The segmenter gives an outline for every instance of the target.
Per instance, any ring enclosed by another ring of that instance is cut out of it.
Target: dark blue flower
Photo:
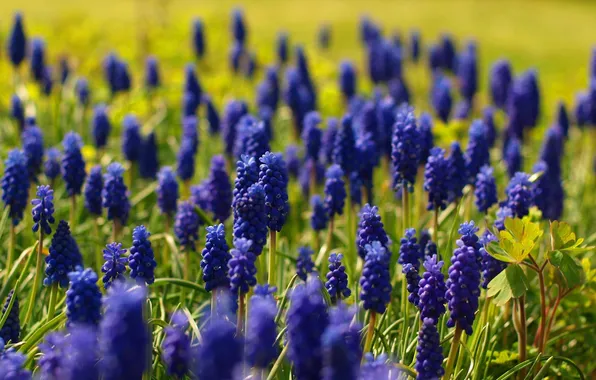
[[[44,234],[48,235],[51,234],[51,229],[50,224],[54,224],[55,220],[53,215],[54,211],[54,207],[53,200],[54,200],[53,191],[48,185],[42,185],[37,187],[37,198],[31,201],[32,206],[32,213],[34,224],[32,228],[33,232],[37,232],[41,228]]]
[[[326,280],[325,286],[330,296],[332,303],[335,303],[343,298],[347,298],[351,295],[351,291],[348,286],[348,278],[346,273],[346,269],[342,262],[343,256],[342,254],[331,253],[329,260],[328,271],[326,275],[327,282]]]
[[[23,130],[25,122],[25,113],[24,106],[21,99],[18,95],[14,94],[11,98],[10,115],[16,122],[20,130]]]
[[[237,336],[235,326],[227,320],[220,318],[215,318],[201,331],[202,341],[197,350],[196,355],[197,364],[194,372],[198,379],[232,379],[237,367],[241,364],[243,353],[243,342],[241,337]]]
[[[284,64],[288,62],[289,56],[289,47],[288,34],[285,32],[281,32],[277,34],[276,43],[276,53],[277,59],[279,63]]]
[[[522,147],[519,139],[515,137],[511,137],[506,143],[503,156],[509,177],[513,177],[515,173],[521,170],[523,157],[521,151]]]
[[[41,170],[41,166],[43,162],[44,150],[43,134],[40,128],[35,124],[24,129],[21,136],[24,154],[25,153],[27,160],[27,168],[31,182],[37,182],[37,177]]]
[[[310,220],[311,228],[317,232],[323,230],[327,227],[328,220],[328,216],[325,207],[324,203],[319,195],[316,194],[311,197],[311,201],[312,213]]]
[[[255,264],[256,258],[251,249],[252,241],[244,238],[240,238],[234,240],[234,248],[230,250],[231,257],[228,263],[228,273],[230,284],[230,290],[234,295],[247,294],[250,288],[257,284],[255,275],[257,271]]]
[[[398,262],[403,266],[402,271],[406,278],[407,284],[407,289],[409,293],[408,300],[415,305],[418,306],[419,298],[418,294],[420,277],[418,271],[419,271],[420,263],[424,256],[421,248],[417,241],[415,228],[408,228],[405,233],[405,236],[401,239]]]
[[[397,190],[404,188],[408,191],[411,191],[415,182],[421,152],[422,142],[421,136],[416,124],[416,120],[412,112],[408,112],[399,114],[396,121],[392,138],[392,151],[391,155],[393,167],[393,187]]]
[[[0,339],[7,343],[9,342],[13,344],[16,344],[20,342],[20,332],[21,330],[19,316],[19,300],[13,289],[8,294],[6,300],[2,309],[2,315],[4,316],[8,309],[10,302],[14,296],[14,301],[7,318],[4,324],[0,330]],[[0,358],[3,356],[0,354]]]
[[[92,167],[86,181],[84,191],[84,204],[86,209],[93,215],[98,216],[102,214],[102,198],[103,180],[102,169],[100,165],[95,165],[97,166]]]
[[[232,210],[232,204],[233,192],[230,180],[225,168],[225,159],[220,154],[212,157],[209,177],[207,181],[207,191],[211,196],[209,202],[209,210],[214,214],[214,219],[220,222],[224,222],[230,215]]]
[[[456,141],[451,144],[451,150],[448,159],[448,169],[450,181],[449,190],[449,202],[457,201],[462,197],[464,188],[467,183],[466,161],[464,155],[458,142]]]
[[[533,168],[534,173],[542,173],[534,183],[534,202],[536,206],[542,213],[543,218],[551,220],[558,220],[562,216],[564,205],[564,199],[565,193],[561,176],[560,168],[549,165],[544,161],[539,161]]]
[[[158,176],[158,184],[156,189],[158,206],[163,214],[170,215],[175,214],[177,202],[179,195],[179,186],[174,173],[171,167],[167,166],[159,170]]]
[[[443,358],[444,360],[441,344],[441,338],[436,326],[436,322],[429,318],[423,318],[418,336],[418,342],[415,368],[417,372],[417,379],[438,379],[442,377],[445,371],[442,366]]]
[[[307,113],[304,119],[304,125],[302,133],[302,138],[305,148],[305,159],[309,159],[315,162],[317,162],[319,158],[319,154],[322,143],[322,131],[318,127],[322,119],[317,111]]]
[[[447,289],[445,283],[444,276],[441,270],[444,261],[439,261],[436,254],[431,256],[427,256],[423,264],[426,270],[419,282],[418,287],[418,299],[419,297],[418,307],[420,311],[421,320],[430,319],[437,325],[439,319],[445,312],[445,305],[446,301],[445,296]]]
[[[250,115],[246,115],[239,121],[236,139],[234,152],[237,159],[240,159],[244,155],[257,158],[261,157],[264,153],[270,150],[269,139],[263,123],[257,121],[257,119]]]
[[[294,144],[288,144],[285,149],[284,156],[288,170],[289,175],[293,177],[298,177],[302,169],[302,160],[299,156],[299,148]]]
[[[457,61],[457,72],[459,88],[460,93],[463,99],[465,99],[469,104],[473,104],[474,97],[478,90],[478,64],[476,55],[469,52],[465,52],[460,54]]]
[[[434,145],[433,125],[432,116],[424,111],[418,120],[418,124],[422,145],[422,150],[420,156],[420,164],[426,164],[427,161],[430,154],[430,152]]]
[[[165,336],[162,345],[162,358],[166,366],[168,375],[178,378],[183,378],[190,370],[193,351],[191,347],[191,339],[186,332],[189,324],[186,315],[180,311],[176,311],[171,318],[170,326],[165,328]]]
[[[59,378],[66,380],[72,380],[84,378],[90,380],[99,380],[99,372],[97,364],[99,359],[97,343],[97,329],[93,326],[76,325],[68,327],[68,335],[64,338],[63,344],[60,373]]]
[[[235,8],[232,13],[231,18],[232,16],[231,31],[232,35],[237,44],[243,45],[246,41],[247,35],[247,30],[246,23],[243,10],[240,8]]]
[[[107,112],[107,106],[100,104],[95,107],[93,113],[91,125],[92,132],[94,143],[96,148],[102,148],[106,146],[107,142],[111,129],[111,124]]]
[[[561,130],[566,139],[569,133],[570,123],[568,112],[564,103],[561,100],[557,105],[556,120],[556,124]]]
[[[421,42],[420,34],[418,30],[412,30],[410,33],[410,55],[412,59],[414,62],[418,62],[420,56],[421,48],[420,50]]]
[[[338,126],[338,120],[335,118],[327,118],[327,126],[323,133],[322,142],[322,149],[325,160],[327,164],[333,163],[333,153],[335,145],[335,140],[337,132]]]
[[[8,55],[13,66],[18,67],[22,63],[26,56],[27,42],[27,37],[24,30],[23,21],[23,17],[21,13],[17,12],[14,16],[14,21],[10,33],[8,37],[7,46]]]
[[[365,247],[366,251],[365,261],[360,280],[360,287],[361,289],[360,298],[363,302],[364,309],[383,314],[390,299],[391,287],[389,268],[389,254],[380,242],[375,241]]]
[[[152,131],[142,143],[142,148],[141,153],[139,159],[139,171],[141,178],[154,179],[157,177],[157,172],[159,168],[158,153],[157,149],[158,147],[156,142],[155,131]]]
[[[491,98],[494,105],[500,109],[504,109],[506,105],[513,80],[512,70],[509,61],[502,59],[495,62],[491,69],[489,84]]]
[[[192,94],[196,102],[197,107],[202,99],[202,95],[203,91],[198,79],[194,65],[188,63],[185,67],[185,72],[183,88],[183,93],[188,94]]]
[[[306,284],[299,284],[292,291],[290,297],[291,302],[286,317],[288,345],[288,357],[293,366],[294,376],[298,379],[320,379],[323,364],[322,355],[322,336],[329,323],[327,308],[321,293],[322,284],[316,277],[310,277]]]
[[[280,231],[285,223],[290,210],[287,191],[288,179],[287,168],[283,156],[279,153],[273,153],[267,152],[260,158],[261,166],[260,164],[259,180],[265,192],[265,206],[268,217],[268,225],[271,230]]]
[[[198,215],[194,209],[194,205],[188,201],[179,203],[175,219],[174,232],[182,247],[189,250],[194,251],[196,247],[196,242],[198,239],[198,229],[200,224],[200,220]]]
[[[69,288],[66,293],[66,307],[67,325],[77,325],[86,324],[95,326],[99,324],[101,317],[102,296],[97,284],[98,277],[94,271],[88,268],[84,270],[80,267],[67,275],[70,281]]]
[[[447,34],[443,34],[441,38],[440,45],[441,52],[442,56],[442,67],[451,72],[455,72],[457,65],[457,54],[455,44],[451,35]]]
[[[246,361],[251,367],[265,369],[277,356],[279,351],[278,347],[275,343],[277,335],[277,327],[275,321],[277,310],[275,303],[272,297],[252,297],[250,303],[250,310],[246,333]]]
[[[400,372],[388,359],[387,354],[379,354],[375,360],[373,354],[369,352],[364,354],[364,360],[361,366],[360,371],[359,380],[366,380],[389,379],[393,380],[398,378]]]
[[[122,244],[114,242],[106,245],[106,247],[103,251],[103,257],[105,261],[101,269],[102,273],[104,273],[102,279],[105,289],[107,289],[115,282],[121,282],[125,280],[124,274],[126,270],[126,265],[128,262],[128,257],[122,256],[126,253],[126,249],[122,249]]]
[[[365,204],[360,212],[360,219],[358,227],[356,242],[359,256],[364,260],[366,256],[366,246],[373,243],[375,241],[379,241],[386,249],[390,246],[390,241],[384,228],[384,226],[378,211],[378,207]]]
[[[199,142],[199,138],[198,119],[194,116],[191,116],[183,118],[182,123],[182,143],[187,142],[190,146],[191,151],[195,154],[198,152]]]
[[[57,378],[60,374],[60,372],[64,364],[65,335],[61,332],[51,332],[46,335],[44,341],[37,346],[42,355],[38,361],[41,377],[50,379]]]
[[[476,179],[474,192],[475,198],[475,202],[479,212],[484,213],[493,205],[497,203],[497,189],[495,179],[493,175],[493,170],[490,166],[486,165],[480,169]]]
[[[198,185],[191,186],[190,190],[191,194],[189,199],[191,202],[193,204],[204,211],[209,211],[212,196],[209,192],[208,187],[208,178],[199,183]]]
[[[240,200],[244,198],[249,188],[253,185],[258,182],[259,169],[256,158],[243,155],[240,160],[237,161],[236,168],[236,177],[234,186],[232,207],[234,208],[234,217],[236,217],[236,210],[239,205]]]
[[[339,83],[340,89],[346,100],[350,99],[356,94],[357,88],[357,74],[354,65],[351,61],[343,60],[340,65],[339,76]]]
[[[469,131],[469,138],[466,150],[466,173],[468,176],[468,183],[474,184],[476,177],[479,172],[481,167],[490,163],[489,145],[486,138],[487,134],[486,128],[481,120],[475,120],[471,125]]]
[[[182,96],[182,118],[195,117],[197,112],[197,109],[199,105],[200,101],[191,93],[186,92]]]
[[[427,210],[444,210],[448,204],[449,192],[449,187],[451,183],[449,176],[449,161],[445,156],[445,151],[439,147],[435,147],[430,150],[430,155],[425,166],[424,180],[424,190],[428,192],[428,199]]]
[[[137,119],[134,115],[130,114],[124,117],[122,124],[122,149],[125,159],[132,162],[138,161],[141,155],[142,147],[141,127]]]
[[[489,283],[500,273],[507,267],[506,263],[498,260],[493,257],[487,252],[485,247],[492,241],[498,240],[497,239],[488,228],[483,234],[480,240],[482,246],[480,249],[481,259],[482,257],[481,265],[483,280],[481,286],[485,289],[487,289]]]
[[[486,139],[489,146],[491,148],[494,146],[497,138],[497,131],[494,118],[494,108],[491,106],[486,106],[483,110],[483,116],[482,120],[486,128]]]
[[[268,230],[267,225],[268,221],[266,205],[266,195],[262,185],[259,182],[250,187],[244,192],[240,193],[235,199],[234,214],[234,227],[233,231],[234,241],[241,238],[252,240],[251,250],[254,255],[260,255],[267,241],[267,236]]]
[[[475,234],[478,230],[473,221],[468,223],[462,223],[458,231],[462,236],[456,241],[457,247],[454,251],[451,260],[451,265],[448,270],[449,276],[446,284],[447,290],[445,297],[447,299],[450,312],[450,317],[447,323],[447,327],[455,327],[456,325],[468,335],[472,335],[472,327],[478,307],[478,300],[480,293],[480,281],[481,261],[480,250],[481,246],[478,238]]]
[[[230,50],[229,57],[230,68],[234,74],[238,73],[240,71],[243,60],[246,57],[247,53],[244,45],[234,42]]]
[[[582,92],[577,94],[575,101],[574,112],[575,121],[580,128],[591,123],[591,109],[590,98],[586,92]]]
[[[530,182],[528,174],[521,172],[517,172],[510,181],[506,188],[505,193],[507,197],[506,201],[500,205],[506,205],[511,211],[513,217],[522,218],[529,214],[529,209],[534,203],[534,185]]]
[[[62,288],[66,288],[69,281],[67,275],[76,268],[74,267],[79,261],[78,255],[80,254],[74,240],[71,235],[69,226],[67,222],[61,220],[58,224],[53,236],[49,250],[49,255],[45,257],[46,266],[45,271],[45,278],[43,282],[45,286],[56,284]]]
[[[296,262],[296,272],[299,278],[306,282],[309,274],[315,272],[315,268],[313,260],[312,261],[313,250],[306,246],[298,247],[298,256]]]
[[[362,356],[362,350],[360,346],[360,336],[361,324],[357,322],[352,324],[355,310],[347,307],[345,304],[341,303],[330,311],[330,322],[322,337],[323,361],[322,380],[349,379],[356,379],[359,371],[359,366]]]
[[[122,225],[126,225],[128,218],[131,205],[128,196],[128,190],[124,182],[123,176],[124,169],[120,163],[114,162],[107,167],[107,171],[104,177],[104,187],[102,191],[103,207],[107,209],[107,220],[118,220]]]
[[[227,289],[230,285],[230,281],[228,275],[228,263],[231,258],[225,236],[224,226],[221,224],[206,227],[206,238],[205,247],[202,252],[202,259],[200,263],[203,275],[203,280],[205,283],[205,290],[210,291],[222,287]]]
[[[337,130],[334,143],[333,156],[333,163],[339,165],[345,174],[350,173],[358,168],[358,163],[356,153],[356,143],[354,130],[352,124],[352,116],[346,114],[342,119],[340,128]]]
[[[456,104],[453,115],[454,119],[462,121],[467,120],[472,110],[472,105],[467,100],[463,100]]]
[[[346,196],[346,192],[344,180],[342,178],[344,173],[338,164],[334,164],[329,167],[326,173],[327,178],[324,191],[325,195],[324,201],[327,214],[331,219],[336,215],[342,215]]]
[[[157,59],[153,56],[151,56],[146,59],[145,66],[145,85],[147,89],[152,90],[161,87],[161,79],[159,67]]]
[[[79,78],[75,84],[75,92],[78,103],[82,106],[86,108],[89,104],[90,98],[90,91],[89,84],[86,78]]]
[[[149,239],[150,233],[143,224],[134,228],[132,236],[133,237],[132,246],[130,249],[130,255],[128,259],[131,271],[130,276],[136,280],[137,284],[148,285],[153,283],[155,278],[154,271],[157,264],[155,260],[155,256]]]
[[[194,54],[198,59],[203,58],[206,52],[206,43],[204,27],[203,21],[199,18],[194,18],[192,26],[192,46]]]
[[[441,49],[439,45],[434,44],[429,47],[428,52],[428,63],[431,73],[436,73],[443,65],[443,57]]]
[[[222,121],[222,135],[224,142],[226,154],[233,154],[234,145],[236,140],[237,125],[241,118],[248,113],[248,109],[247,104],[243,101],[231,100],[225,105]]]
[[[45,54],[45,42],[40,38],[33,38],[31,42],[30,70],[31,76],[35,82],[41,82],[43,77],[46,65]]]
[[[206,116],[209,126],[209,133],[213,135],[219,133],[220,129],[220,117],[217,109],[212,99],[208,96],[203,96],[203,102],[206,108]]]
[[[439,74],[435,74],[435,77],[432,90],[432,102],[433,108],[437,116],[441,119],[444,124],[448,123],[453,103],[453,100],[451,92],[451,83],[449,79]]]
[[[102,378],[115,380],[140,379],[150,363],[151,337],[144,310],[147,296],[144,287],[129,287],[125,285],[111,287],[105,300],[105,311],[99,327],[99,347],[102,360],[99,362]]]
[[[177,154],[177,166],[176,171],[179,178],[183,181],[190,181],[194,175],[195,171],[195,152],[194,152],[192,143],[189,139],[184,139],[181,145]]]

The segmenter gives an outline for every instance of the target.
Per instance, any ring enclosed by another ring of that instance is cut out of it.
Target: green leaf
[[[563,251],[555,251],[550,254],[549,259],[552,265],[558,268],[565,280],[567,287],[571,288],[580,284],[585,280],[584,272],[582,266],[571,256],[567,252]]]
[[[487,252],[493,257],[498,260],[505,262],[512,263],[516,263],[516,259],[511,256],[502,248],[501,247],[497,241],[491,241],[486,247]]]
[[[203,287],[195,283],[185,280],[177,278],[158,278],[154,281],[153,285],[157,286],[162,285],[166,285],[168,284],[175,285],[187,288],[206,294],[207,292]]]
[[[500,250],[496,251],[493,247],[492,250],[501,257],[495,257],[502,261],[520,263],[532,252],[535,247],[538,240],[542,235],[539,223],[534,223],[527,217],[520,219],[507,218],[504,223],[506,229],[499,232],[499,244]]]
[[[524,272],[520,266],[516,264],[513,264],[508,266],[505,270],[498,274],[488,285],[488,297],[494,297],[495,302],[499,307],[505,304],[512,298],[518,298],[524,295],[529,287],[528,285],[528,281]]]
[[[582,246],[584,239],[582,238],[577,238],[570,225],[564,222],[554,221],[550,224],[550,231],[551,247],[552,251],[566,251],[575,254],[588,251],[593,249],[596,247],[590,246]]]
[[[197,206],[195,206],[195,210],[199,216],[199,217],[204,225],[210,226],[214,225],[214,221],[206,214],[206,212]]]
[[[8,224],[7,221],[8,223],[9,217],[8,219],[9,211],[9,207],[5,207],[4,212],[3,210],[2,216],[0,220],[0,239],[1,239]]]

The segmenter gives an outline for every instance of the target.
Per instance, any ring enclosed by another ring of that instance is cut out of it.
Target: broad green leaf
[[[542,235],[539,223],[533,223],[528,217],[520,219],[507,218],[504,223],[505,229],[499,232],[499,238],[498,247],[494,244],[489,244],[489,253],[499,260],[511,263],[521,263],[532,251],[535,247],[538,240]]]
[[[516,261],[513,257],[508,254],[499,244],[499,242],[495,241],[491,241],[486,247],[487,252],[496,259],[505,262],[511,263],[515,263]]]
[[[582,266],[571,256],[567,252],[563,251],[555,251],[551,253],[549,260],[552,264],[559,269],[561,273],[565,280],[567,287],[571,288],[580,284],[585,280],[584,272]]]
[[[499,274],[489,283],[487,296],[494,297],[495,302],[499,307],[505,304],[512,298],[518,298],[524,295],[528,288],[528,281],[525,274],[519,265],[515,264],[512,264]]]
[[[551,249],[554,251],[566,251],[575,254],[588,251],[596,248],[592,246],[582,246],[584,239],[582,238],[577,238],[570,225],[564,222],[553,221],[550,226]]]

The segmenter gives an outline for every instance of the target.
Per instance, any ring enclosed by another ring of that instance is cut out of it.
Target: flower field
[[[17,10],[10,4],[0,4],[0,380],[261,379],[333,380],[434,379],[590,379],[596,377],[596,192],[596,40],[589,30],[596,7],[588,2],[517,3],[292,1],[235,3],[226,1],[110,1],[88,3],[26,1]]]

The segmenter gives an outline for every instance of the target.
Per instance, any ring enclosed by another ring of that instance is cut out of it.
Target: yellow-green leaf
[[[511,264],[503,271],[496,276],[488,285],[488,291],[487,295],[494,298],[495,303],[499,306],[506,304],[511,298],[518,298],[524,295],[528,288],[528,281],[525,274],[519,265],[515,264]]]

